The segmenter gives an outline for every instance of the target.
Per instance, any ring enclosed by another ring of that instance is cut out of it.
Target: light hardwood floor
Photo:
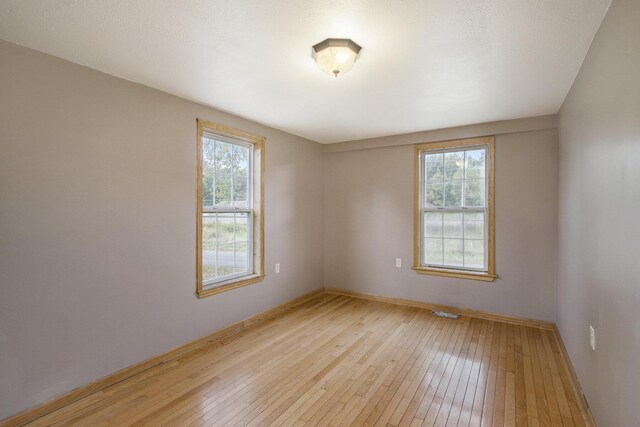
[[[456,320],[432,317],[427,310],[337,295],[323,294],[278,316],[229,338],[193,351],[182,357],[156,366],[68,405],[29,424],[40,425],[317,425],[470,426],[535,425],[580,426],[585,425],[552,331],[467,317]]]

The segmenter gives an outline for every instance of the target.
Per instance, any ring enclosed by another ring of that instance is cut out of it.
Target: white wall
[[[558,326],[596,421],[600,426],[623,427],[639,425],[637,412],[640,392],[640,214],[640,2],[636,0],[614,0],[597,34],[575,82],[560,112],[559,191],[559,267],[556,318]],[[589,324],[596,329],[597,348],[594,353],[589,346]]]
[[[0,40],[0,419],[91,381],[315,289],[323,286],[323,189],[322,146],[282,132]],[[266,136],[265,217],[267,278],[261,283],[199,300],[195,295],[196,123],[198,117]],[[281,274],[272,274],[274,262],[281,262]]]

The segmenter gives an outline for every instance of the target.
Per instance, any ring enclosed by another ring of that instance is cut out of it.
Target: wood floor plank
[[[524,359],[522,345],[522,340],[520,327],[518,325],[514,325],[514,340],[515,362],[515,391],[516,395],[515,398],[516,412],[515,417],[516,421],[516,425],[521,426],[529,425],[529,420],[527,410],[526,386],[525,382]]]
[[[513,325],[509,324],[507,328],[506,367],[506,381],[505,404],[504,421],[505,425],[516,425],[516,370],[515,353]]]
[[[377,426],[383,426],[388,424],[395,425],[399,422],[406,408],[419,386],[421,379],[426,375],[434,360],[438,360],[443,353],[439,351],[441,347],[447,345],[445,339],[448,335],[449,330],[453,328],[454,324],[444,319],[439,319],[436,328],[435,339],[429,347],[429,351],[421,360],[417,360],[407,374],[393,394],[382,414],[379,418],[371,421]],[[416,407],[419,402],[418,400],[414,400]],[[396,417],[397,421],[393,419]]]
[[[509,329],[510,325],[506,324],[501,325],[503,330],[501,337],[499,353],[498,380],[494,411],[494,425],[509,425],[506,423],[507,399],[512,396],[507,395],[509,385],[508,370],[508,365],[509,361],[508,357],[509,333]]]
[[[474,427],[480,426],[482,421],[482,416],[490,369],[492,352],[492,348],[494,340],[494,334],[495,322],[485,322],[487,325],[487,330],[483,347],[482,357],[480,360],[478,368],[478,381],[475,389],[475,393],[472,410],[469,421],[467,425]],[[462,427],[466,427],[466,425],[462,423]]]
[[[400,402],[389,422],[392,425],[403,426],[407,426],[412,423],[414,418],[423,419],[426,414],[431,400],[424,397],[429,393],[434,393],[444,372],[444,367],[449,359],[451,354],[460,334],[466,323],[463,321],[451,325],[450,332],[443,336],[441,344],[435,359],[431,360],[429,365],[424,375],[420,375],[415,378],[412,385],[405,396]],[[417,415],[422,410],[423,414]]]
[[[174,426],[231,425],[254,426],[347,426],[352,425],[405,426],[586,426],[565,360],[552,331],[463,316],[458,320],[433,317],[427,309],[343,296],[323,294],[229,337],[201,346],[175,359],[166,361],[65,406],[28,424],[32,426],[95,425],[144,426],[170,425]]]
[[[553,351],[549,333],[541,332],[545,352],[547,357],[549,368],[550,368],[552,381],[558,404],[562,418],[563,425],[571,427],[574,426],[573,418],[565,392]]]
[[[334,359],[330,364],[323,369],[322,373],[308,379],[302,388],[296,389],[290,391],[288,400],[279,403],[278,407],[267,408],[263,411],[263,415],[254,419],[249,425],[270,424],[273,420],[296,400],[298,396],[312,388],[318,381],[335,368],[339,363]],[[415,320],[417,313],[410,312],[412,320],[408,321],[408,317],[403,320],[402,324],[398,325],[396,331],[403,331],[403,335],[402,340],[406,340],[410,335],[417,332],[413,326],[418,326]],[[352,352],[348,349],[338,357],[347,355]]]
[[[357,354],[351,365],[349,370],[339,377],[335,377],[326,383],[324,387],[327,392],[323,395],[321,399],[309,407],[307,411],[300,415],[299,419],[309,425],[315,425],[321,421],[330,411],[336,411],[335,406],[341,404],[340,400],[344,391],[350,389],[356,382],[362,371],[362,362],[370,358],[373,353],[381,346],[386,338],[388,329],[379,329],[377,334],[373,334],[370,340],[369,345],[362,354]]]
[[[439,406],[435,420],[435,426],[445,426],[450,415],[452,415],[451,418],[456,418],[457,425],[457,417],[460,413],[459,408],[454,415],[450,413],[455,398],[458,393],[458,389],[462,381],[465,389],[471,368],[468,362],[469,355],[475,355],[474,335],[477,343],[476,326],[480,323],[478,319],[471,319],[465,338],[464,344],[459,353],[451,374],[450,378]],[[464,390],[461,398],[464,399]]]
[[[540,426],[539,419],[535,385],[534,378],[534,371],[531,351],[529,347],[529,341],[526,328],[522,327],[519,327],[519,333],[522,349],[524,385],[524,396],[526,408],[527,424],[531,427],[535,427]]]
[[[536,330],[527,328],[527,334],[530,351],[534,385],[535,392],[536,406],[538,416],[538,420],[541,426],[549,426],[551,423],[548,404],[547,403],[541,367],[537,350],[536,339],[535,341]]]
[[[385,370],[390,362],[390,360],[387,350],[399,336],[400,330],[395,330],[392,334],[387,333],[387,335],[381,343],[369,352],[359,359],[351,375],[351,381],[349,387],[345,388],[335,395],[332,401],[325,403],[325,408],[333,403],[339,405],[342,411],[350,411],[350,404],[354,404],[353,396],[355,395],[359,398],[366,394],[371,386],[377,382],[381,370]],[[326,415],[322,418],[314,417],[311,422],[317,421],[321,425],[325,425],[330,424],[332,417]]]
[[[480,369],[486,336],[487,322],[481,319],[476,319],[476,327],[472,341],[472,347],[465,362],[464,371],[457,389],[447,420],[446,425],[453,427],[460,425],[468,425],[470,420]]]
[[[361,423],[367,425],[374,425],[377,421],[382,420],[387,416],[391,416],[391,409],[394,409],[399,399],[400,392],[407,383],[406,378],[418,371],[423,361],[427,360],[428,356],[433,350],[429,343],[436,340],[438,332],[442,330],[440,318],[436,318],[424,324],[429,326],[426,333],[422,334],[422,339],[413,343],[411,355],[408,350],[404,357],[404,362],[397,372],[393,372],[389,374],[380,394],[379,399],[372,398],[367,406],[355,421],[356,424]]]
[[[549,413],[550,425],[554,426],[558,426],[562,425],[562,418],[558,404],[551,374],[542,338],[542,332],[538,330],[534,332],[535,344],[538,355],[538,360],[540,364],[546,399],[546,403]]]
[[[422,327],[416,328],[417,332],[407,337],[399,353],[393,356],[398,358],[398,369],[387,373],[386,377],[380,385],[373,396],[366,402],[363,408],[353,422],[356,426],[366,424],[373,425],[380,416],[393,395],[400,385],[402,381],[421,354],[429,348],[426,344],[431,337],[437,325],[437,321],[425,321],[424,317],[424,312],[420,312],[420,316],[416,318],[422,325]]]
[[[300,350],[287,357],[283,358],[278,369],[265,371],[258,382],[250,388],[250,393],[244,393],[238,398],[234,399],[233,407],[227,407],[217,413],[212,413],[208,416],[203,417],[204,421],[223,424],[236,418],[242,413],[243,418],[247,413],[253,410],[267,398],[271,399],[276,397],[268,391],[273,389],[269,386],[269,381],[277,378],[283,389],[292,383],[298,374],[304,374],[306,366],[317,354],[321,355],[335,344],[331,340],[351,335],[351,330],[342,328],[351,323],[352,318],[349,317],[334,325],[328,335],[324,335],[322,340],[315,339],[312,346],[305,345],[305,341],[300,343]]]

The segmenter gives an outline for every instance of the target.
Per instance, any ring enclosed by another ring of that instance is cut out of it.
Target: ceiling
[[[371,0],[349,1],[327,0],[107,0],[0,0],[0,38],[250,119],[322,143],[335,142],[556,113],[569,90],[611,0]],[[311,57],[311,46],[328,37],[351,38],[364,48],[352,71],[336,79],[320,71]]]

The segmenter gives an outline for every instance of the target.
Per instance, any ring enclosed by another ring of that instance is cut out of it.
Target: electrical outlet
[[[396,258],[396,266],[397,268],[401,268],[402,266],[402,259],[400,258]]]
[[[275,272],[276,274],[280,272],[280,263],[276,263],[275,266]]]
[[[593,326],[589,326],[590,332],[590,345],[592,350],[595,351],[596,349],[596,343],[595,328],[594,330]]]

